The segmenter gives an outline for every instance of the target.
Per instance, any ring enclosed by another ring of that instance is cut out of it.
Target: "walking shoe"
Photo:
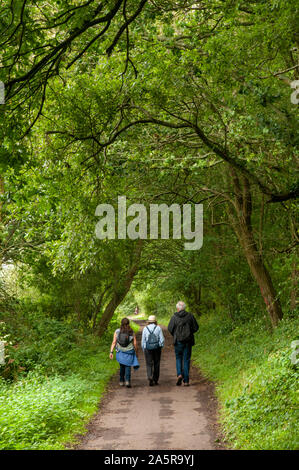
[[[154,381],[154,385],[157,386],[155,385],[159,385],[158,381]]]
[[[154,383],[153,379],[149,379],[149,386],[153,386],[154,384]]]
[[[130,382],[126,382],[125,384],[127,388],[131,388],[131,386]]]
[[[183,386],[189,386],[189,383],[187,382],[183,384],[185,385]]]
[[[178,376],[178,378],[176,384],[178,386],[180,386],[182,384],[183,378],[182,376]]]
[[[119,382],[120,387],[121,386],[124,386],[124,382]]]

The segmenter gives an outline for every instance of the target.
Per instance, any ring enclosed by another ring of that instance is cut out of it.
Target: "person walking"
[[[147,375],[149,383],[149,386],[158,385],[158,383],[160,372],[160,368],[161,352],[164,345],[164,338],[162,330],[157,324],[157,321],[155,315],[151,315],[148,319],[147,326],[145,326],[143,330],[142,335],[141,345],[144,352],[147,370]]]
[[[136,336],[130,326],[129,318],[123,318],[121,322],[120,328],[115,331],[113,339],[110,350],[110,359],[113,359],[113,355],[114,347],[116,350],[116,359],[120,365],[120,386],[126,385],[127,388],[131,388],[131,366],[136,370],[139,368],[139,364],[137,356],[138,352],[138,348]]]
[[[177,312],[172,316],[168,325],[168,330],[173,337],[173,341],[176,359],[177,381],[175,385],[180,386],[183,381],[185,386],[189,386],[189,375],[192,347],[195,343],[194,338],[194,334],[199,328],[198,324],[194,316],[185,310],[186,306],[184,302],[180,301],[176,304]]]

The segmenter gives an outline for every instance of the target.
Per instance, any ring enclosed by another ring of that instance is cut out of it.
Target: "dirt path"
[[[158,386],[149,387],[146,374],[144,356],[140,346],[141,332],[138,333],[140,370],[136,371],[132,370],[132,389],[119,387],[119,375],[114,376],[109,386],[108,392],[102,401],[97,415],[93,418],[88,427],[88,431],[76,449],[131,450],[196,450],[225,448],[218,441],[216,415],[216,401],[213,395],[213,385],[202,378],[194,367],[191,368],[190,381],[190,387],[176,386],[176,375],[174,351],[170,334],[163,328],[166,344],[162,351],[160,378]],[[144,326],[144,322],[139,321],[140,327]]]

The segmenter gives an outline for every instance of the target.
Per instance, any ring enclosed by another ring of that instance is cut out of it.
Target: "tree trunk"
[[[95,303],[95,308],[91,318],[92,328],[93,332],[96,328],[96,326],[97,318],[101,310],[103,302],[104,302],[104,298],[108,291],[111,287],[112,286],[110,282],[110,284],[104,288],[97,303]]]
[[[297,298],[298,278],[298,272],[297,267],[296,260],[294,260],[292,265],[291,282],[292,286],[291,290],[290,307],[291,311],[294,311],[296,308],[297,302]]]
[[[111,320],[116,309],[120,304],[130,290],[134,278],[138,271],[141,256],[142,248],[142,240],[138,240],[135,250],[135,260],[126,275],[122,283],[120,280],[113,293],[111,299],[107,305],[99,322],[96,329],[96,334],[101,337],[109,325],[110,320]]]
[[[293,311],[296,309],[297,304],[297,300],[298,278],[298,274],[297,257],[294,257],[293,261],[292,262],[291,283],[290,304],[290,310]],[[291,230],[292,240],[295,244],[298,240],[297,230],[295,226],[295,224],[290,213],[290,226]]]
[[[3,196],[4,194],[4,181],[3,177],[0,176],[0,195]],[[1,243],[0,250],[0,269],[2,269],[2,265],[4,261],[3,258],[3,253],[2,248],[3,250],[3,246]],[[2,202],[0,202],[0,219],[1,229],[2,231],[3,213],[2,206]]]
[[[194,301],[195,299],[194,306],[194,313],[198,316],[202,315],[201,314],[200,308],[201,300],[201,285],[198,281],[198,285],[196,286],[194,286]]]
[[[4,195],[5,190],[4,187],[4,181],[3,177],[0,176],[0,192],[1,196]],[[2,213],[2,201],[0,204],[0,222],[4,221],[3,220]]]
[[[267,309],[268,313],[270,317],[272,326],[275,327],[282,318],[283,314],[280,303],[273,285],[271,277],[267,269],[257,248],[252,232],[246,227],[239,228],[239,236],[240,242],[244,250],[245,255],[252,274],[259,287]]]
[[[230,170],[232,178],[235,192],[234,209],[229,208],[229,216],[236,234],[242,247],[253,277],[256,281],[259,287],[269,315],[273,327],[275,328],[284,315],[270,275],[263,261],[262,255],[259,251],[254,238],[251,223],[252,205],[250,187],[249,181],[246,177],[242,177],[242,183],[234,169]]]

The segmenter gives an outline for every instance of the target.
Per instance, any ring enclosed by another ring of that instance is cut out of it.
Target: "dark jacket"
[[[182,310],[180,311],[175,313],[170,320],[169,324],[168,325],[168,330],[171,334],[173,337],[173,344],[176,344],[177,339],[176,336],[176,328],[181,319],[187,316],[188,315],[189,316],[189,320],[188,321],[190,326],[191,334],[190,342],[192,347],[195,343],[194,338],[194,334],[199,328],[198,324],[196,320],[192,314],[185,311],[186,310]]]

